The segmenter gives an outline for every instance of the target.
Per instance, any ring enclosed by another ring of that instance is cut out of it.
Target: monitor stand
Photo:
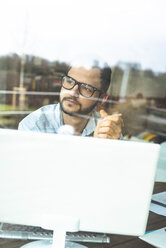
[[[44,215],[43,217],[42,215],[41,226],[41,227],[46,229],[53,230],[53,239],[51,240],[45,240],[35,241],[22,246],[21,248],[87,248],[87,247],[73,242],[69,242],[65,241],[66,237],[66,232],[78,232],[80,227],[80,221],[78,217],[60,216],[48,215]]]
[[[20,247],[21,248],[87,248],[86,246],[73,242],[65,241],[65,239],[66,233],[61,233],[53,232],[56,234],[53,234],[53,240],[42,240],[31,242],[27,244]]]
[[[48,240],[42,240],[40,241],[35,241],[22,246],[19,248],[53,248],[51,239],[50,241]],[[88,247],[77,243],[71,242],[65,242],[65,244],[64,248],[86,248]]]

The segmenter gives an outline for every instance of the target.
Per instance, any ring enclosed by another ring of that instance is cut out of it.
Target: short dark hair
[[[102,86],[101,88],[104,93],[106,93],[110,85],[111,81],[111,77],[112,71],[110,67],[108,66],[106,66],[101,69],[99,68],[101,72],[101,86]]]

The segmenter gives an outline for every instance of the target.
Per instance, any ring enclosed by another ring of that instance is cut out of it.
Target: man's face
[[[95,91],[93,95],[89,98],[82,96],[79,92],[78,85],[76,85],[70,90],[66,89],[62,87],[61,89],[60,96],[60,102],[63,113],[64,112],[70,115],[79,114],[85,115],[90,113],[94,108],[97,104],[100,93],[99,91]],[[100,90],[101,89],[100,74],[101,73],[99,69],[95,68],[89,70],[82,67],[78,68],[72,68],[68,71],[68,76],[73,78],[74,79],[79,82],[88,84]]]

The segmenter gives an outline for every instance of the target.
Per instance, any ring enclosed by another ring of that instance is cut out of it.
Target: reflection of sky
[[[166,5],[166,0],[115,0],[48,0],[4,0],[0,7],[0,27],[1,33],[0,50],[0,54],[5,54],[11,52],[33,54],[53,60],[59,59],[60,60],[70,61],[73,57],[77,57],[81,54],[90,54],[92,58],[96,53],[98,58],[102,58],[112,65],[119,61],[134,62],[141,63],[143,68],[151,68],[157,71],[166,71],[166,19],[165,15]]]

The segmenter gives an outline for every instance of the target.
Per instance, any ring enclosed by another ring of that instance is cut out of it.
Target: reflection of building
[[[156,75],[153,71],[149,70],[141,70],[141,68],[139,64],[123,63],[122,65],[121,63],[113,69],[112,86],[111,92],[111,96],[119,99],[120,98],[135,98],[139,95],[141,94],[144,98],[155,99],[163,99],[165,98],[166,86],[166,75],[165,73]]]
[[[11,55],[1,56],[0,59],[0,107],[2,112],[0,114],[0,126],[6,126],[12,128],[17,128],[18,123],[26,114],[39,107],[45,104],[48,104],[56,102],[59,100],[60,83],[60,78],[67,70],[68,66],[65,62],[53,61],[51,62],[47,60],[42,58],[29,55],[25,55],[21,57],[16,54],[9,54]],[[10,114],[10,110],[12,113]]]
[[[37,57],[34,57],[34,61],[33,59],[34,65],[39,66],[41,66],[42,62],[41,58]]]
[[[119,97],[120,101],[123,101],[121,102],[125,101],[125,99],[127,95],[127,91],[129,79],[130,73],[130,67],[131,66],[127,65],[124,71],[123,78],[122,76],[122,81],[120,91]]]
[[[117,100],[117,103],[110,107],[111,112],[122,112],[124,117],[125,125],[125,132],[136,136],[140,133],[144,131],[149,131],[156,134],[166,138],[166,77],[166,73],[155,74],[152,70],[141,70],[141,67],[134,64],[123,64],[123,66],[120,65],[113,68],[112,83],[110,94],[112,100]]]
[[[19,105],[21,109],[30,106],[36,108],[43,105],[43,100],[47,97],[48,102],[52,103],[60,98],[50,95],[46,96],[46,92],[59,92],[60,86],[60,77],[65,71],[68,66],[65,62],[62,63],[58,61],[50,62],[48,60],[38,57],[27,55],[20,57],[15,54],[9,55],[0,58],[0,90],[17,91],[15,95],[9,94],[0,94],[0,104],[6,104],[11,105],[13,101],[13,106],[18,108]],[[41,94],[37,96],[33,96],[27,95],[25,91],[40,92],[44,92],[44,95]],[[22,92],[24,94],[18,94]]]
[[[5,71],[0,71],[0,90],[6,90],[6,82],[7,72]],[[0,104],[5,104],[6,102],[6,95],[4,94],[0,94]]]

